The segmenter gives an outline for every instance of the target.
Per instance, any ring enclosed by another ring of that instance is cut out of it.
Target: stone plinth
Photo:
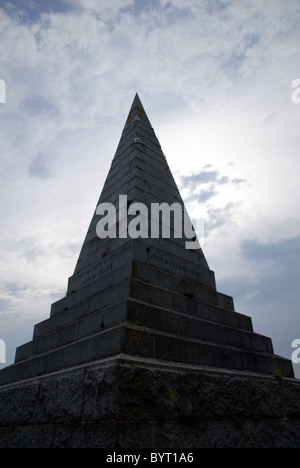
[[[53,448],[58,447],[153,448],[256,447],[274,448],[281,447],[300,447],[300,385],[297,380],[284,378],[280,381],[274,377],[188,365],[172,364],[157,360],[133,358],[125,355],[27,381],[21,384],[13,384],[0,388],[0,447],[14,447]]]

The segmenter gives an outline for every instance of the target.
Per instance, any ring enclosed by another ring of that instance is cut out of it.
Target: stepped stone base
[[[251,320],[248,316],[235,312],[232,298],[204,285],[178,275],[173,275],[154,267],[134,260],[119,266],[123,268],[110,271],[87,286],[83,285],[52,305],[50,317],[35,326],[33,340],[17,348],[15,363],[0,371],[0,386],[82,365],[119,354],[197,365],[271,374],[277,369],[286,377],[294,377],[291,361],[274,354],[271,339],[254,332]]]
[[[0,448],[52,448],[56,447],[123,448],[145,448],[264,447],[268,448],[287,447],[300,448],[300,381],[288,378],[278,380],[274,376],[243,372],[238,372],[178,363],[174,364],[156,360],[119,355],[111,358],[25,381],[0,387]]]
[[[127,226],[118,221],[119,237],[100,239],[97,234],[99,215],[95,210],[73,274],[69,279],[66,297],[52,304],[50,317],[35,326],[32,340],[17,348],[15,363],[0,371],[0,447],[62,447],[151,448],[244,447],[295,447],[299,445],[300,423],[300,382],[295,380],[291,361],[274,354],[271,339],[253,332],[251,317],[235,312],[233,298],[217,291],[214,272],[210,270],[202,249],[186,249],[186,239],[178,236],[178,223],[171,222],[170,238],[126,238]],[[97,205],[104,202],[117,203],[121,194],[127,195],[127,208],[133,209],[134,202],[143,202],[150,214],[151,203],[184,204],[153,129],[136,94],[122,136]],[[157,225],[160,231],[169,223],[162,214]],[[182,225],[182,215],[173,215]],[[278,381],[272,373],[284,376]]]

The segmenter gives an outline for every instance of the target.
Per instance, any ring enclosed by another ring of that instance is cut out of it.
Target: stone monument
[[[0,371],[0,447],[133,447],[148,448],[231,447],[299,447],[300,419],[300,383],[294,376],[291,361],[274,354],[271,339],[253,332],[251,317],[236,312],[232,297],[217,291],[214,274],[210,269],[201,248],[187,248],[188,243],[198,242],[191,228],[188,236],[178,234],[179,226],[191,226],[185,207],[158,140],[137,94],[132,104],[119,144],[89,227],[73,275],[69,278],[66,296],[52,305],[49,319],[35,325],[32,341],[17,348],[14,364]],[[153,206],[160,209],[153,228]],[[182,207],[182,219],[173,209],[175,205]]]

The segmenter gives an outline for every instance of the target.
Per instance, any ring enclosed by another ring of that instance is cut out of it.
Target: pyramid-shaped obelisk
[[[216,290],[214,274],[209,268],[201,248],[191,250],[186,248],[186,237],[179,238],[171,228],[169,238],[152,238],[146,235],[134,238],[127,235],[127,227],[122,232],[116,215],[115,237],[99,238],[97,228],[100,218],[97,208],[104,203],[114,204],[117,215],[120,210],[119,202],[121,194],[128,210],[136,203],[142,203],[150,212],[152,203],[180,204],[184,211],[184,205],[158,140],[137,94],[131,108],[115,155],[89,228],[73,275],[69,279],[67,296],[52,305],[50,318],[35,326],[33,340],[17,349],[15,363],[0,372],[0,385],[16,382],[83,365],[89,365],[97,360],[120,355],[134,356],[188,364],[269,374],[278,368],[286,376],[293,377],[293,370],[290,360],[274,355],[271,340],[253,332],[251,318],[235,312],[232,298]],[[164,222],[161,216],[160,229]]]
[[[300,382],[294,378],[292,365],[289,360],[274,354],[271,339],[253,332],[251,318],[235,311],[232,297],[217,292],[214,275],[210,269],[193,231],[182,200],[158,140],[137,94],[131,108],[114,158],[85,238],[73,275],[69,278],[66,296],[52,305],[50,317],[35,326],[33,340],[17,348],[15,363],[0,371],[0,448],[169,448],[216,447],[299,447],[300,411]],[[153,217],[152,206],[160,207],[159,217]]]

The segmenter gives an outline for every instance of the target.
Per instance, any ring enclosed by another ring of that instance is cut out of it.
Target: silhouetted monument
[[[213,272],[209,268],[202,249],[186,249],[186,242],[196,239],[177,236],[174,223],[176,215],[170,212],[171,228],[170,236],[154,238],[144,232],[134,238],[129,236],[121,212],[128,211],[128,223],[138,212],[136,203],[141,203],[148,209],[149,217],[146,223],[150,227],[151,205],[164,203],[184,205],[158,140],[137,94],[129,113],[120,141],[84,242],[74,273],[69,279],[66,296],[52,305],[50,318],[34,326],[33,340],[17,348],[15,363],[0,371],[0,447],[255,447],[298,446],[300,430],[300,382],[295,379],[291,361],[274,354],[271,339],[253,332],[251,318],[235,311],[232,298],[217,291]],[[113,203],[117,217],[107,218],[107,226],[120,235],[99,239],[99,205]],[[158,227],[161,234],[166,219],[161,213]],[[126,206],[120,206],[120,194],[126,202]]]

